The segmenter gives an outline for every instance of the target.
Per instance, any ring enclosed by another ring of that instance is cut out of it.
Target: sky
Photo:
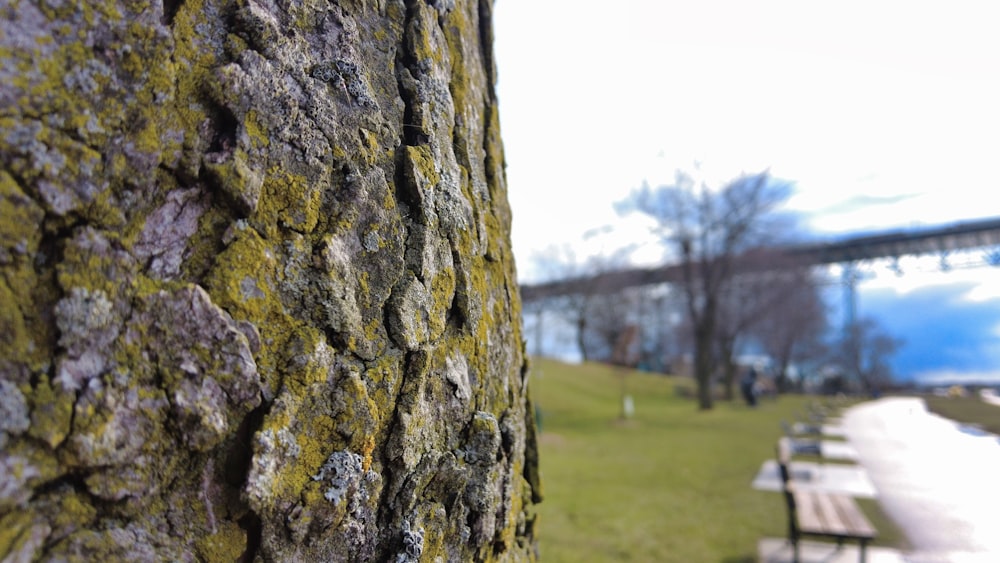
[[[579,257],[611,253],[627,244],[638,244],[637,261],[659,261],[662,252],[641,218],[619,216],[612,205],[646,182],[653,186],[670,183],[677,169],[694,170],[714,186],[740,175],[764,170],[795,185],[786,209],[800,216],[811,234],[832,239],[847,233],[927,226],[1000,215],[1000,19],[1000,6],[991,1],[917,2],[883,1],[689,1],[494,0],[494,25],[500,111],[513,223],[512,239],[520,279],[527,283],[545,275],[539,257],[550,247],[571,246]],[[874,316],[907,342],[895,365],[907,377],[924,378],[977,374],[1000,378],[1000,272],[984,267],[938,271],[938,258],[908,261],[901,277],[881,265],[870,265],[859,295],[859,314]],[[925,315],[903,315],[917,306],[924,308]]]

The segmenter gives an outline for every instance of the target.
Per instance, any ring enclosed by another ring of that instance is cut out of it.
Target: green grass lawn
[[[957,397],[945,397],[929,395],[924,397],[928,410],[943,417],[962,423],[973,425],[995,434],[1000,434],[1000,407],[985,402],[977,396]]]
[[[621,376],[611,368],[597,364],[569,365],[542,359],[533,360],[531,392],[541,412],[540,463],[545,499],[539,507],[538,533],[541,559],[548,562],[621,561],[737,562],[756,561],[756,543],[762,536],[785,537],[787,518],[781,494],[751,489],[751,482],[765,459],[773,458],[774,446],[781,434],[780,420],[794,420],[812,398],[782,397],[751,409],[739,403],[719,402],[711,412],[697,412],[695,402],[679,397],[674,388],[690,381],[629,371],[624,381],[635,402],[635,416],[627,422],[620,422]],[[880,533],[880,544],[900,546],[902,537],[872,501],[861,504]]]

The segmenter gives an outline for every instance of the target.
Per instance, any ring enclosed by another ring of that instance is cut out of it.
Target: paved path
[[[928,412],[919,398],[886,398],[852,407],[844,413],[843,423],[851,443],[858,451],[860,462],[867,470],[878,491],[883,509],[906,533],[914,550],[906,560],[917,562],[1000,562],[1000,440],[995,436],[974,431]]]
[[[1000,396],[992,389],[984,389],[980,391],[980,396],[983,401],[995,405],[1000,405]]]

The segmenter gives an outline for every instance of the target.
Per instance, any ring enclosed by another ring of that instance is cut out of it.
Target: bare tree
[[[644,328],[640,336],[639,362],[655,371],[668,372],[677,356],[681,355],[684,348],[679,341],[680,324],[684,309],[683,303],[679,300],[680,294],[666,283],[638,288],[637,323]]]
[[[853,377],[866,394],[876,394],[892,381],[893,375],[889,360],[902,345],[902,341],[893,337],[873,318],[865,317],[848,326],[842,340],[839,359],[844,366],[848,376]]]
[[[793,362],[800,362],[821,357],[826,353],[823,338],[828,326],[828,314],[821,293],[821,283],[811,271],[803,268],[792,272],[792,276],[779,279],[777,286],[783,297],[770,308],[751,329],[753,336],[775,363],[776,384],[780,393],[789,389],[788,371]]]
[[[775,208],[788,197],[789,187],[787,183],[775,181],[765,172],[736,178],[716,192],[704,183],[698,183],[689,175],[677,172],[675,184],[652,189],[646,184],[619,205],[619,211],[637,210],[654,218],[658,223],[660,236],[672,251],[673,257],[680,260],[683,268],[682,286],[692,329],[695,351],[694,371],[697,384],[699,409],[707,410],[712,408],[711,380],[716,365],[713,347],[719,321],[721,300],[735,273],[734,262],[740,254],[763,243],[777,226]]]
[[[754,341],[775,323],[769,322],[784,310],[787,303],[811,280],[809,267],[797,265],[794,258],[772,249],[756,249],[742,254],[734,265],[735,273],[731,282],[721,292],[719,314],[715,337],[722,378],[725,400],[734,399],[734,388],[738,367],[737,354],[747,344]]]
[[[714,339],[717,362],[717,370],[721,372],[724,399],[730,401],[734,399],[734,387],[738,369],[737,352],[751,329],[760,320],[760,316],[769,308],[769,301],[773,301],[765,296],[771,293],[768,286],[755,276],[745,275],[736,278],[720,292],[719,307]]]
[[[719,301],[718,318],[714,335],[715,352],[717,360],[716,372],[721,372],[724,399],[730,401],[734,399],[734,385],[739,366],[736,358],[738,347],[746,333],[758,319],[758,311],[762,306],[755,300],[756,294],[751,290],[752,281],[745,278],[730,284],[721,292]]]
[[[578,290],[537,302],[533,307],[538,311],[545,310],[551,307],[558,316],[573,327],[575,343],[582,361],[586,362],[591,359],[586,337],[588,326],[594,307],[594,294],[592,284],[581,284]],[[544,253],[533,257],[544,280],[584,279],[593,274],[588,265],[580,262],[572,248],[568,246],[548,248]]]
[[[621,360],[615,352],[622,337],[635,327],[640,293],[639,288],[622,288],[618,286],[606,287],[606,281],[598,280],[595,285],[586,338],[593,353],[593,359],[609,363],[618,364]]]
[[[555,313],[573,327],[576,346],[583,361],[610,361],[615,343],[629,321],[629,316],[634,310],[634,291],[623,290],[619,280],[611,280],[601,274],[621,270],[624,264],[624,254],[620,252],[607,256],[596,255],[579,262],[571,247],[550,248],[535,260],[547,278],[562,280],[580,280],[575,289],[559,296],[547,299],[540,307],[552,307]]]

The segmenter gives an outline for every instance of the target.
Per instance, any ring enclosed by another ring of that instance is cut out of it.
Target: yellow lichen
[[[419,11],[414,17],[418,24],[412,27],[408,36],[410,43],[411,54],[419,64],[428,64],[435,67],[440,67],[442,53],[434,41],[433,32],[438,29],[436,24],[437,16],[433,8],[424,4],[417,4],[416,7]]]
[[[24,548],[27,541],[29,541],[29,534],[32,527],[35,516],[33,512],[26,510],[16,510],[0,517],[0,554],[6,561],[8,556],[15,554],[19,550]]]
[[[438,165],[433,156],[429,147],[425,145],[419,146],[407,146],[406,148],[408,159],[412,164],[414,177],[413,179],[418,185],[425,185],[429,187],[433,187],[440,183],[440,176],[438,172]]]
[[[275,498],[288,500],[299,497],[332,451],[336,450],[343,443],[336,432],[334,421],[326,416],[316,416],[317,410],[316,403],[322,393],[319,388],[312,390],[316,394],[309,396],[305,390],[301,395],[286,393],[282,408],[266,417],[259,432],[267,432],[276,437],[286,433],[294,437],[297,455],[284,455],[282,463],[277,473],[277,480],[270,484],[270,491]]]
[[[250,320],[255,323],[264,321],[271,315],[279,312],[272,294],[272,286],[277,266],[276,260],[268,245],[252,228],[237,228],[234,239],[229,245],[217,258],[206,283],[213,300],[237,318]]]
[[[96,198],[82,210],[82,215],[88,219],[93,225],[112,230],[122,228],[125,224],[125,219],[119,202],[115,200],[112,190],[105,190],[98,194]]]
[[[199,218],[197,231],[188,241],[188,253],[181,267],[181,277],[185,279],[201,279],[204,273],[209,270],[219,254],[222,250],[221,238],[226,229],[233,223],[228,210],[213,205]]]
[[[465,42],[477,35],[469,30],[476,29],[469,22],[467,15],[462,8],[452,10],[444,16],[444,28],[451,68],[451,76],[449,82],[449,88],[453,99],[456,114],[460,115],[465,119],[465,123],[483,123],[476,115],[470,115],[473,106],[479,106],[470,99],[470,88],[475,82],[469,75],[466,67],[467,63],[465,56]]]
[[[0,309],[0,324],[6,328],[0,338],[0,355],[5,358],[20,362],[28,363],[33,345],[30,331],[27,327],[21,309],[13,304],[24,303],[11,289],[4,278],[0,276],[0,303],[5,304]]]
[[[262,149],[268,147],[270,142],[267,130],[262,124],[259,116],[256,110],[251,109],[247,113],[244,119],[244,127],[250,140],[251,146],[255,149]]]
[[[187,0],[181,4],[174,18],[172,28],[174,43],[174,59],[178,65],[177,99],[184,102],[178,104],[178,109],[183,110],[179,116],[183,121],[185,131],[196,131],[199,123],[204,117],[202,112],[184,112],[186,102],[199,99],[207,84],[212,70],[217,64],[217,54],[207,43],[206,39],[201,37],[199,27],[204,26],[207,12],[204,0]],[[191,117],[196,121],[188,121]]]
[[[59,500],[59,506],[60,510],[56,513],[52,521],[53,527],[58,528],[77,527],[84,526],[93,520],[97,513],[96,509],[85,496],[75,492],[62,496]]]
[[[321,331],[313,327],[304,325],[296,328],[290,336],[290,341],[295,342],[295,350],[288,353],[299,355],[295,360],[300,361],[306,359],[302,368],[293,370],[287,370],[284,380],[285,387],[293,394],[303,393],[306,387],[327,382],[330,376],[329,371],[328,358],[321,350],[326,344],[326,339]]]
[[[364,325],[364,335],[366,340],[370,343],[378,342],[382,337],[382,320],[378,317],[373,317]]]
[[[372,455],[377,445],[375,439],[374,434],[368,434],[362,438],[361,450],[362,460],[362,469],[367,472],[370,468],[373,460]]]
[[[379,409],[373,400],[368,396],[366,388],[358,377],[347,377],[341,384],[337,390],[345,407],[337,414],[335,421],[340,428],[351,428],[349,441],[347,447],[353,451],[371,451],[368,441],[378,423]]]
[[[230,245],[218,255],[204,282],[213,302],[225,310],[237,320],[247,320],[259,329],[264,346],[256,358],[259,372],[267,385],[273,388],[277,385],[276,378],[280,368],[278,355],[273,351],[280,351],[300,322],[290,318],[285,311],[278,294],[274,289],[277,277],[278,263],[270,246],[253,229],[245,226],[236,228]]]
[[[56,391],[50,384],[47,378],[42,378],[28,397],[32,405],[32,423],[28,431],[30,436],[42,440],[54,449],[64,441],[70,432],[75,394],[69,391]]]
[[[439,334],[444,331],[447,315],[453,301],[456,285],[456,277],[453,268],[444,268],[432,278],[429,289],[431,293],[431,303],[430,316],[431,330],[433,334]]]
[[[201,561],[217,562],[228,561],[238,561],[247,548],[247,539],[246,532],[235,523],[225,520],[218,523],[218,528],[215,533],[198,538],[195,544],[195,549]]]
[[[317,224],[321,202],[322,192],[311,185],[304,176],[291,173],[278,166],[274,166],[267,171],[264,181],[261,197],[256,211],[252,218],[253,223],[269,238],[277,239],[280,235],[278,231],[279,225],[304,233],[312,232]]]
[[[360,147],[360,153],[367,165],[374,165],[378,162],[380,155],[377,135],[373,132],[362,127],[359,131],[361,140]]]
[[[107,295],[114,296],[122,293],[122,279],[110,279],[108,273],[116,270],[121,265],[116,262],[115,257],[109,254],[99,254],[87,250],[83,250],[77,245],[73,244],[68,246],[64,252],[63,261],[57,267],[57,278],[60,286],[67,291],[74,287],[86,288],[90,291],[101,290]],[[117,238],[110,233],[106,233],[114,242]]]
[[[0,308],[0,325],[7,329],[0,332],[0,356],[35,367],[46,360],[44,347],[40,345],[46,334],[45,325],[33,313],[36,293],[42,286],[32,260],[41,239],[40,223],[44,212],[26,196],[8,173],[0,170],[0,241],[0,252],[13,254],[10,261],[0,272],[0,302],[7,305]]]
[[[4,452],[7,456],[6,460],[10,475],[17,479],[24,478],[28,487],[33,487],[56,478],[66,471],[60,465],[53,452],[35,446],[28,440],[16,440],[6,444]],[[10,499],[3,499],[4,503]],[[0,508],[8,508],[1,505]]]

